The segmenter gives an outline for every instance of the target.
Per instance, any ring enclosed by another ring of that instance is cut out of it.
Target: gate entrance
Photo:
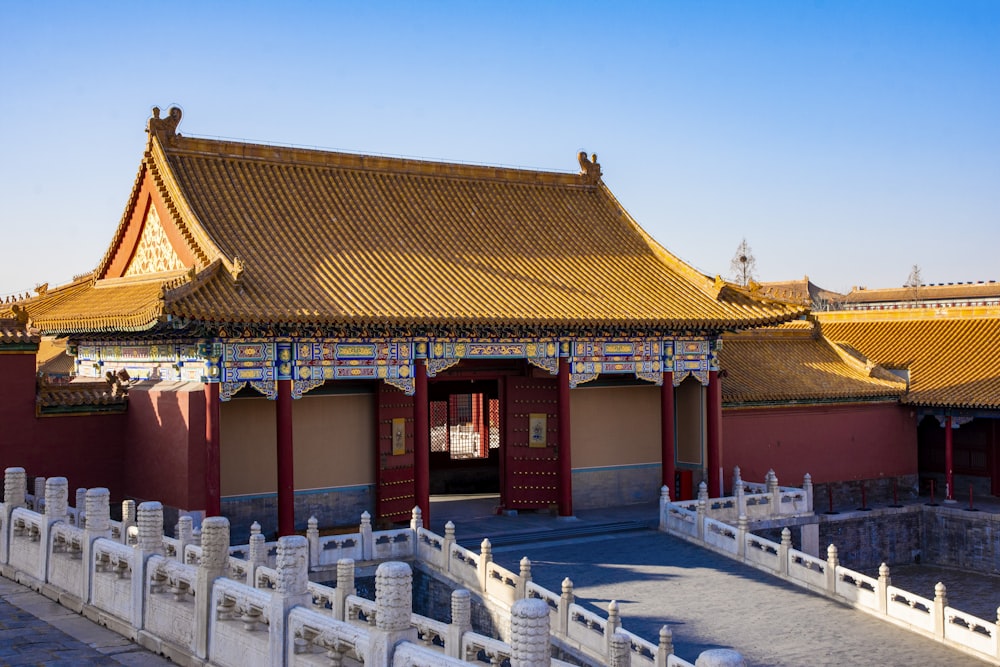
[[[501,414],[498,381],[489,381],[455,381],[435,382],[429,387],[430,467],[430,494],[437,495],[500,493]]]

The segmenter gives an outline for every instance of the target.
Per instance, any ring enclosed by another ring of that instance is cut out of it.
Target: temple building
[[[382,523],[404,520],[416,504],[429,519],[429,494],[475,490],[497,492],[501,510],[551,509],[570,516],[574,508],[655,498],[661,482],[673,486],[682,472],[721,488],[722,406],[718,359],[722,333],[792,321],[805,315],[806,307],[760,297],[698,272],[656,243],[629,215],[604,184],[596,156],[578,155],[580,173],[557,173],[382,157],[186,137],[176,131],[182,112],[173,107],[164,119],[155,108],[143,157],[121,220],[93,273],[20,303],[21,316],[40,333],[65,337],[78,378],[125,378],[129,386],[124,493],[133,498],[158,498],[180,509],[230,516],[236,529],[254,519],[287,535],[315,514],[323,525],[354,522],[367,509]]]
[[[827,338],[812,319],[724,335],[720,363],[722,378],[724,468],[728,478],[733,466],[740,466],[744,479],[763,479],[772,468],[782,480],[798,485],[807,473],[816,487],[817,505],[834,496],[837,503],[859,502],[862,484],[873,501],[911,497],[918,485],[917,424],[910,407],[900,403],[908,387],[904,379],[859,354],[855,349]]]
[[[913,303],[907,307],[893,298],[891,307],[883,309],[847,310],[816,314],[816,318],[824,335],[846,345],[905,380],[908,388],[901,400],[918,424],[918,467],[925,480],[923,493],[929,492],[929,481],[935,480],[937,498],[961,499],[970,491],[976,495],[1000,495],[1000,323],[1000,311],[986,287],[976,288],[979,296],[955,295],[956,290],[928,290],[930,298],[939,301],[949,292],[964,303],[966,299],[983,298],[991,303],[973,306]]]

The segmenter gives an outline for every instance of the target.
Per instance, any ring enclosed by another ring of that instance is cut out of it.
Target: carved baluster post
[[[267,548],[265,538],[259,531],[250,535],[248,549],[248,568],[246,585],[256,588],[256,570],[267,563]]]
[[[443,559],[440,565],[442,571],[447,573],[451,571],[451,555],[452,549],[455,543],[455,526],[453,522],[449,520],[445,525],[445,534],[443,540],[441,558]]]
[[[320,546],[320,539],[318,527],[318,520],[315,516],[311,516],[307,522],[307,531],[306,535],[309,546],[309,563],[311,568],[318,566],[319,562]]]
[[[697,523],[697,537],[699,541],[704,542],[705,538],[705,520],[707,512],[707,503],[708,497],[707,486],[704,482],[700,482],[697,503],[696,519]]]
[[[44,513],[45,501],[46,477],[40,476],[34,479],[33,502],[33,511],[42,514]]]
[[[487,589],[488,573],[488,566],[493,560],[492,549],[491,544],[488,538],[484,538],[481,544],[481,553],[478,565],[479,582],[481,587],[481,591],[484,595]]]
[[[511,667],[547,667],[551,664],[550,645],[550,624],[548,603],[536,598],[516,600],[512,607],[511,624],[511,657],[510,661]]]
[[[86,523],[86,488],[81,487],[76,489],[75,494],[75,502],[74,507],[76,510],[76,527],[83,529]]]
[[[836,591],[836,583],[837,579],[836,570],[839,565],[839,560],[838,549],[834,544],[829,544],[827,551],[827,557],[826,580],[827,590],[830,595],[835,595]]]
[[[608,615],[605,632],[606,646],[606,655],[610,657],[614,652],[613,640],[614,636],[621,627],[621,622],[619,606],[616,600],[610,600],[608,607]]]
[[[4,498],[2,522],[3,530],[0,530],[0,564],[9,564],[9,548],[11,515],[14,509],[26,506],[27,477],[25,469],[21,467],[9,467],[5,469],[4,486]]]
[[[129,544],[129,530],[136,525],[136,505],[135,500],[127,499],[122,501],[122,510],[121,533],[120,538],[122,544]]]
[[[737,531],[736,535],[737,547],[737,557],[741,560],[745,560],[746,552],[746,538],[748,531],[748,521],[745,514],[739,514],[737,522]]]
[[[26,470],[22,467],[9,467],[5,469],[4,502],[6,508],[26,507],[27,481]]]
[[[66,522],[68,517],[68,480],[64,477],[53,477],[46,480],[45,495],[45,519],[42,523],[40,539],[41,549],[41,557],[36,564],[38,568],[37,577],[39,581],[48,582],[48,565],[50,561],[52,540],[50,538],[52,527],[55,523]]]
[[[671,501],[670,498],[670,491],[668,485],[663,485],[661,489],[659,505],[659,530],[665,532],[667,528],[667,507]]]
[[[770,515],[775,518],[781,514],[781,494],[778,479],[773,469],[768,471],[767,488],[768,492],[771,496],[770,501]]]
[[[360,533],[362,545],[362,560],[369,561],[373,559],[374,548],[373,541],[373,535],[371,521],[371,516],[366,510],[361,516]]]
[[[946,624],[945,609],[948,605],[946,586],[942,582],[938,582],[935,586],[935,596],[933,601],[934,627],[934,633],[937,638],[942,639],[944,638]]]
[[[423,527],[423,521],[422,517],[423,513],[419,506],[414,506],[411,513],[410,529],[414,531],[414,540],[416,537],[416,532]]]
[[[186,547],[194,542],[193,520],[191,516],[180,516],[177,523],[175,536],[179,543],[177,549],[176,559],[182,563],[186,562]]]
[[[216,605],[213,600],[213,587],[216,579],[225,577],[228,571],[230,532],[229,520],[224,517],[206,517],[202,523],[202,554],[196,577],[195,590],[196,616],[196,627],[193,650],[198,658],[208,659],[209,638],[208,633],[212,616],[215,612]]]
[[[45,491],[45,513],[49,522],[66,521],[68,514],[68,480],[64,477],[53,477],[47,479]]]
[[[569,610],[575,599],[572,580],[567,577],[562,582],[562,590],[558,607],[559,623],[558,633],[560,637],[564,638],[568,636],[569,630]]]
[[[463,588],[452,592],[451,597],[451,622],[449,626],[445,649],[447,656],[462,659],[462,639],[465,633],[472,631],[471,618],[471,593]]]
[[[609,653],[609,665],[612,667],[630,667],[631,661],[631,642],[627,636],[621,632],[615,632],[611,637],[609,641],[610,648]]]
[[[348,558],[342,558],[337,561],[337,573],[335,593],[333,605],[333,612],[334,618],[342,621],[346,619],[346,608],[348,596],[356,595],[355,578],[355,560]]]
[[[308,541],[304,536],[292,535],[279,538],[276,565],[277,575],[276,588],[272,595],[268,621],[269,637],[270,665],[278,665],[289,664],[293,659],[295,643],[288,638],[287,623],[289,610],[297,606],[310,606],[311,597],[308,591]]]
[[[781,574],[787,576],[790,568],[790,551],[792,546],[790,529],[786,527],[782,529],[778,556],[779,558],[779,569]]]
[[[741,475],[740,467],[735,465],[733,475],[733,491],[736,498],[737,510],[738,516],[747,514],[745,494],[745,489]]]
[[[417,642],[417,630],[411,626],[412,614],[412,570],[407,563],[391,561],[380,564],[376,571],[376,623],[370,634],[369,655],[365,662],[365,667],[390,667],[394,648],[401,641]]]
[[[673,654],[672,631],[667,624],[661,627],[659,634],[659,641],[657,653],[655,661],[655,667],[667,667],[668,657]]]
[[[528,597],[527,590],[527,586],[532,577],[531,570],[531,561],[526,557],[524,557],[519,561],[520,571],[517,583],[516,596],[519,599]]]
[[[814,493],[812,479],[810,473],[805,473],[803,481],[803,488],[806,498],[806,511],[811,513],[814,509],[813,500],[814,502]]]
[[[888,612],[888,597],[887,588],[891,585],[890,570],[889,566],[883,562],[879,567],[876,593],[878,604],[879,612],[884,615]]]
[[[160,502],[151,501],[142,503],[138,506],[137,517],[138,534],[136,544],[133,549],[133,566],[131,599],[132,625],[138,631],[144,628],[143,604],[146,582],[149,578],[148,563],[149,557],[153,555],[162,556],[165,552],[163,544],[163,508]]]
[[[94,557],[94,545],[97,539],[111,537],[110,518],[109,491],[105,488],[98,487],[87,490],[85,501],[87,519],[83,547],[83,558],[84,572],[79,593],[81,601],[91,603],[91,585],[95,568]]]

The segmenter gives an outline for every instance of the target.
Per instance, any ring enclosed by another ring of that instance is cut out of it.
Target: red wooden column
[[[675,487],[675,416],[673,376],[672,371],[663,372],[663,383],[661,389],[661,438],[662,484],[670,488],[671,499],[678,499],[678,491]]]
[[[221,516],[221,474],[220,451],[220,386],[218,382],[205,383],[205,423],[206,427],[205,440],[205,506],[206,516]]]
[[[725,494],[722,491],[721,458],[722,452],[722,411],[721,388],[718,371],[710,371],[707,392],[707,444],[708,489],[710,497],[721,497]]]
[[[559,361],[558,388],[558,482],[559,516],[573,516],[572,497],[571,433],[570,424],[571,413],[570,408],[570,364],[567,358],[561,357]]]
[[[479,436],[479,445],[478,456],[486,458],[489,452],[488,432],[486,426],[486,420],[484,410],[484,395],[480,392],[471,394],[473,431]]]
[[[276,403],[277,447],[278,505],[278,536],[294,535],[294,479],[293,468],[294,463],[293,444],[292,396],[291,395],[292,379],[278,379],[277,384],[277,399]]]
[[[414,366],[414,414],[413,418],[414,438],[414,481],[416,501],[422,512],[423,528],[429,528],[430,522],[429,487],[429,463],[430,459],[429,424],[429,401],[427,383],[427,370],[426,363],[422,360],[416,360]]]
[[[945,464],[946,486],[946,500],[954,500],[953,450],[953,437],[952,418],[949,414],[945,421]]]

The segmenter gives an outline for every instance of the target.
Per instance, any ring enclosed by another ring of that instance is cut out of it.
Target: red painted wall
[[[814,483],[867,479],[917,474],[917,423],[909,408],[895,404],[851,404],[728,409],[723,410],[723,464],[726,488],[731,488],[732,468],[739,465],[743,479],[762,482],[768,470],[773,467],[781,485],[800,486],[805,473],[809,472]]]
[[[63,476],[69,480],[71,506],[75,501],[75,488],[107,487],[114,503],[122,498],[123,455],[125,439],[126,414],[90,414],[35,417],[35,355],[31,353],[2,353],[0,357],[0,468],[24,467],[29,477],[29,493],[34,491],[30,478],[40,476]]]
[[[205,395],[202,389],[192,390],[189,385],[169,385],[133,388],[129,394],[127,445],[125,456],[125,494],[140,500],[157,500],[166,505],[186,510],[205,509]]]

